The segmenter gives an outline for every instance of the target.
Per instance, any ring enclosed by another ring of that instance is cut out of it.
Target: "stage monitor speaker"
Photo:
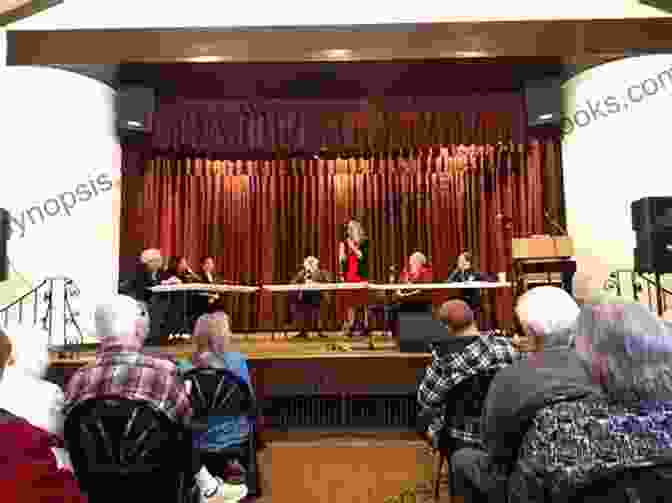
[[[430,310],[401,311],[399,314],[399,346],[400,352],[407,353],[426,353],[430,352],[430,346],[446,339],[447,334],[447,330],[439,321],[434,319],[432,315],[430,306]]]
[[[117,112],[117,120],[118,128],[122,132],[152,133],[152,115],[155,111],[155,90],[150,88],[138,87],[127,87],[119,90],[117,94],[117,100],[116,104]]]
[[[634,263],[636,272],[657,273],[663,274],[672,273],[672,229],[666,230],[657,230],[646,232],[642,231],[637,233]]]
[[[635,201],[631,204],[632,222],[633,230],[637,232],[648,232],[656,230],[672,229],[672,197],[648,197]]]
[[[8,242],[11,230],[10,221],[10,213],[6,209],[0,208],[0,281],[5,281],[8,279],[9,271],[8,248]]]

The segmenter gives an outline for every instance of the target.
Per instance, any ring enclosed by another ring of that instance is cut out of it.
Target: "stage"
[[[325,430],[354,431],[388,429],[401,430],[412,430],[415,420],[415,395],[418,384],[431,357],[428,353],[401,353],[393,339],[379,335],[373,335],[374,349],[370,349],[370,340],[366,337],[347,339],[335,332],[325,339],[314,336],[308,340],[259,334],[235,335],[237,349],[247,356],[254,388],[262,408],[265,428],[276,430]],[[95,347],[84,347],[76,357],[62,358],[55,354],[51,357],[48,379],[62,386],[78,368],[93,361],[95,357]],[[163,347],[148,347],[147,351],[175,360],[188,360],[194,347],[190,343],[182,342]]]

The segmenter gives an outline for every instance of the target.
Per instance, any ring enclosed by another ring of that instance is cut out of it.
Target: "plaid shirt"
[[[424,378],[419,387],[417,397],[421,411],[421,415],[432,418],[427,430],[433,435],[435,446],[438,446],[438,434],[444,427],[446,423],[445,410],[449,392],[462,381],[486,371],[503,369],[521,357],[507,338],[495,336],[494,332],[487,332],[478,337],[475,341],[465,347],[462,351],[440,355],[437,351],[433,351],[433,361],[427,369]],[[451,437],[466,442],[480,444],[480,433],[480,418],[459,418],[459,426],[449,427],[448,431]]]
[[[178,376],[177,367],[171,361],[150,356],[118,346],[107,348],[98,355],[95,363],[78,370],[68,383],[65,410],[66,415],[78,402],[101,396],[115,396],[126,399],[147,401],[174,421],[188,422],[192,415],[191,403],[181,380]]]

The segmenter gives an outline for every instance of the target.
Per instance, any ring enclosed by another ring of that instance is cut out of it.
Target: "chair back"
[[[476,418],[480,420],[483,407],[491,382],[497,371],[493,370],[480,373],[461,382],[450,391],[446,406],[446,417],[453,417],[459,422],[459,418]]]
[[[672,403],[662,403],[648,410],[647,406],[619,404],[602,397],[587,397],[577,400],[552,404],[538,411],[523,440],[513,472],[509,480],[509,499],[510,503],[535,502],[568,502],[651,503],[665,500],[672,489],[672,446],[669,441],[670,419],[672,415]]]
[[[184,447],[186,442],[183,429],[147,402],[110,397],[101,397],[87,400],[75,406],[66,418],[64,437],[80,487],[88,494],[91,503],[137,498],[140,491],[154,501],[183,502],[188,492],[185,473],[188,469]]]
[[[227,369],[195,368],[185,374],[184,381],[191,381],[191,389],[190,398],[194,414],[192,420],[192,427],[197,430],[207,431],[207,418],[211,416],[235,417],[242,416],[256,416],[256,404],[250,386],[233,372]]]

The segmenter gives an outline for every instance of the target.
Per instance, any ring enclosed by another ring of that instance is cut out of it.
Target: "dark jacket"
[[[296,292],[296,295],[289,297],[293,302],[297,302],[305,304],[320,305],[322,297],[322,292],[318,291],[304,291],[302,292]],[[320,270],[311,276],[312,281],[319,282],[330,282],[331,280],[330,276],[326,271]],[[302,284],[306,282],[306,274],[304,269],[301,269],[294,277],[292,280],[292,284]]]
[[[492,381],[483,409],[483,441],[492,461],[497,465],[511,468],[515,461],[523,438],[537,412],[548,405],[562,401],[589,396],[599,396],[603,393],[599,385],[594,383],[591,375],[572,349],[558,348],[535,354],[500,371]]]
[[[449,275],[446,282],[450,283],[455,282],[480,281],[486,281],[488,280],[487,276],[471,269],[466,271],[462,271],[456,268]],[[481,304],[481,299],[480,290],[476,289],[464,289],[462,292],[462,296],[465,302],[473,309],[478,309]]]
[[[136,270],[134,278],[132,279],[129,293],[137,300],[147,302],[150,300],[152,293],[149,288],[159,285],[162,278],[160,272],[153,274],[149,272],[143,264],[140,264]]]

